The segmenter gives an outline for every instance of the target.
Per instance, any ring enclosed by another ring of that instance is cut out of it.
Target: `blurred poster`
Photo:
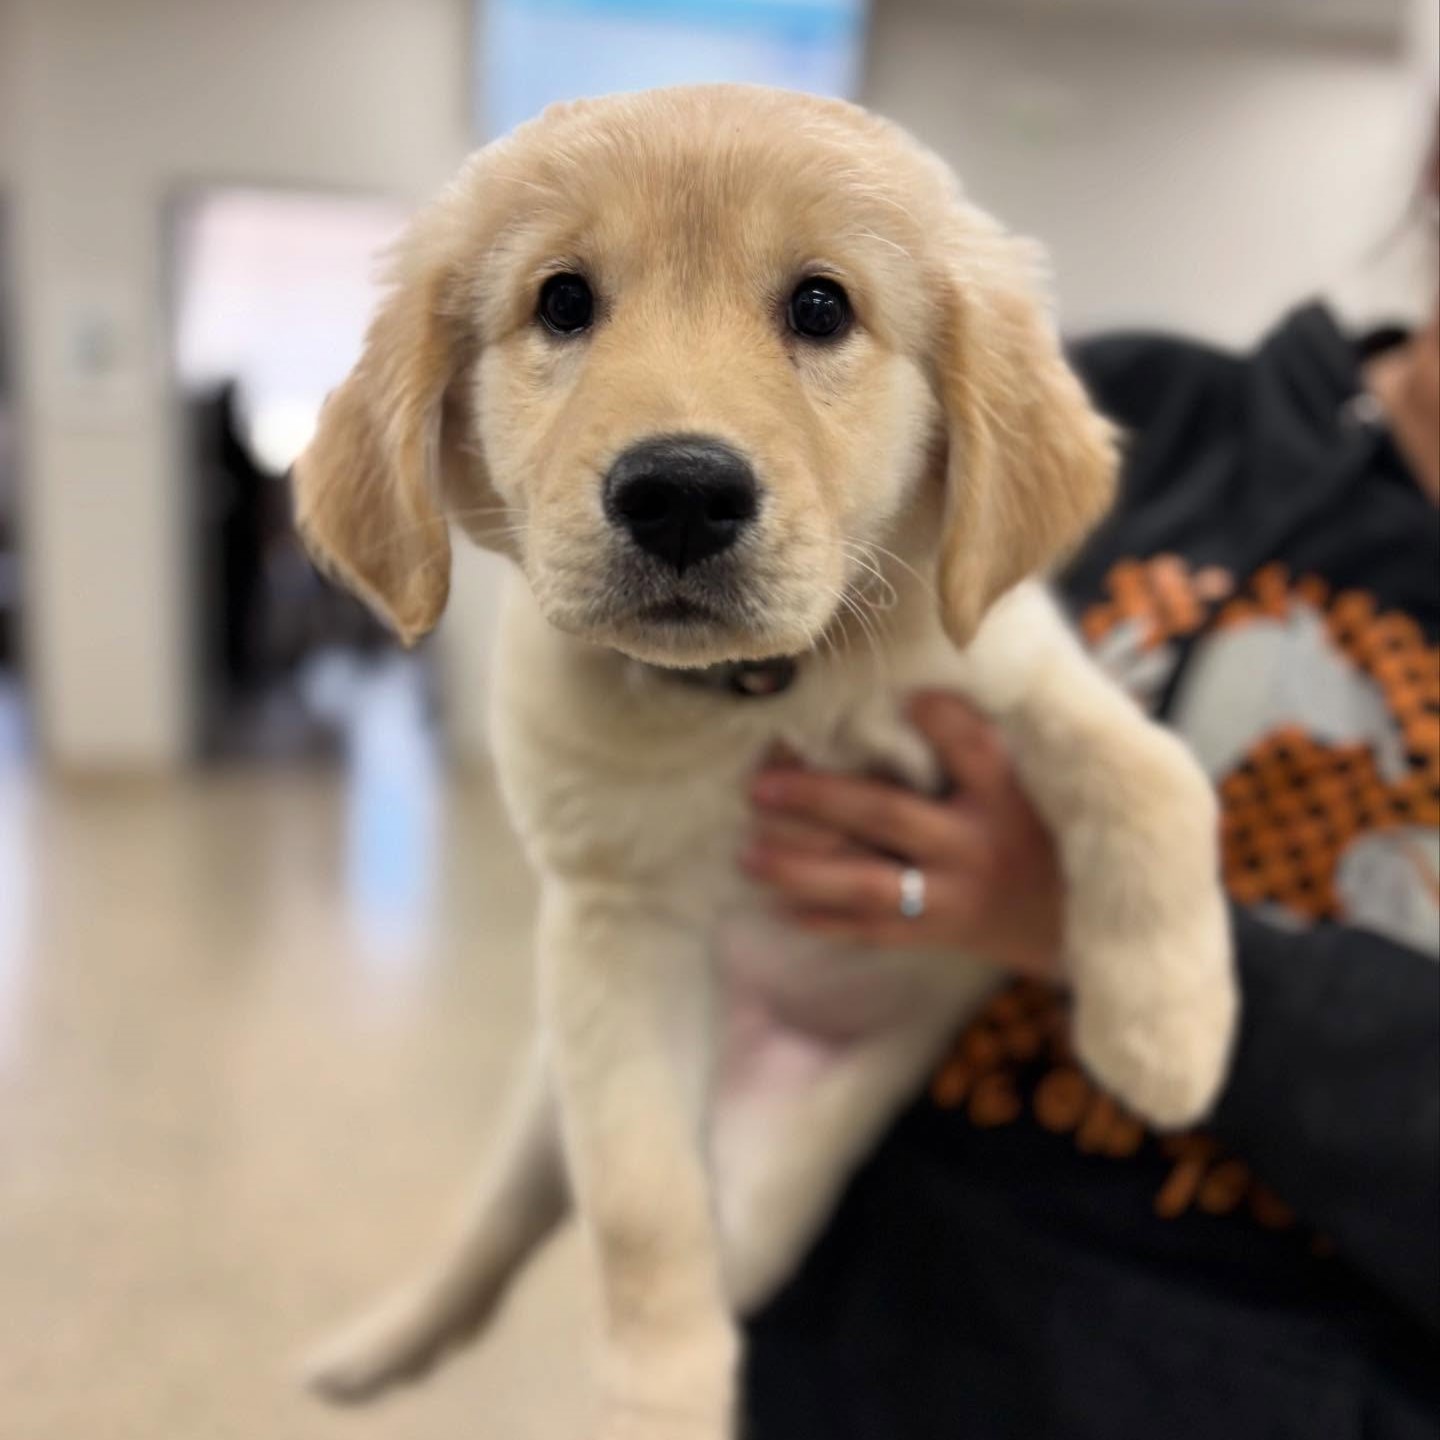
[[[475,121],[484,139],[505,132],[555,101],[664,85],[738,80],[845,97],[856,94],[860,78],[868,0],[485,0],[477,34],[480,86]]]

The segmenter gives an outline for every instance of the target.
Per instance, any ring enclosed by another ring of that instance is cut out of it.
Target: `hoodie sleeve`
[[[1284,931],[1239,908],[1233,914],[1244,1011],[1231,1074],[1212,1121],[1215,1133],[1249,1159],[1264,1179],[1334,1241],[1341,1255],[1435,1328],[1440,1330],[1440,964],[1433,958],[1358,929],[1327,925],[1305,932]]]

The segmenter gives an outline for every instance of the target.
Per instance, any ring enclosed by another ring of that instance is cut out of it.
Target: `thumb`
[[[982,802],[998,793],[1008,781],[1010,772],[1008,760],[996,727],[967,702],[954,694],[927,692],[914,697],[910,709],[911,721],[933,748],[942,767],[960,795],[972,801]]]

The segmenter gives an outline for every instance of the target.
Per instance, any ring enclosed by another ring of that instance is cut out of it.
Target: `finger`
[[[950,692],[922,691],[912,697],[908,709],[910,719],[922,736],[929,742],[948,773],[963,767],[970,748],[987,724],[983,716],[963,698]]]
[[[977,884],[989,884],[992,876],[995,845],[994,828],[987,811],[974,806],[951,803],[946,808],[951,812],[948,830],[948,848],[937,871],[947,883],[971,889]]]
[[[855,919],[899,914],[901,868],[884,860],[811,856],[752,845],[741,855],[741,866],[752,878],[778,892],[790,904],[801,908],[825,910]]]
[[[791,747],[783,741],[777,741],[770,749],[765,759],[762,771],[770,769],[788,771],[806,768],[802,757]]]
[[[783,814],[761,811],[751,829],[751,840],[767,848],[792,850],[817,855],[859,854],[844,833],[832,827]]]
[[[948,807],[946,853],[928,862],[942,875],[969,891],[977,885],[990,884],[993,835],[987,815],[966,807]],[[783,812],[759,810],[749,832],[750,842],[767,849],[792,850],[814,855],[873,859],[873,852],[835,827]]]
[[[828,910],[798,907],[787,910],[787,918],[798,928],[811,935],[844,943],[897,950],[955,945],[954,938],[943,916],[939,914],[913,919],[897,916],[856,916]]]
[[[948,856],[952,850],[954,819],[951,808],[891,784],[830,774],[789,772],[782,774],[768,772],[757,779],[753,792],[757,803],[769,811],[779,812],[835,829],[867,845],[907,859],[928,862]]]
[[[911,720],[934,749],[943,767],[960,791],[982,801],[995,796],[1010,780],[1010,763],[996,728],[968,703],[956,696],[931,692],[917,696],[911,706]]]

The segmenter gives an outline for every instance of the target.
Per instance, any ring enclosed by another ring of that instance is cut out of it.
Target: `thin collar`
[[[656,667],[657,672],[680,683],[746,700],[766,699],[780,694],[791,688],[799,674],[799,661],[793,657],[778,657],[764,660],[730,662],[697,669],[663,669]]]

